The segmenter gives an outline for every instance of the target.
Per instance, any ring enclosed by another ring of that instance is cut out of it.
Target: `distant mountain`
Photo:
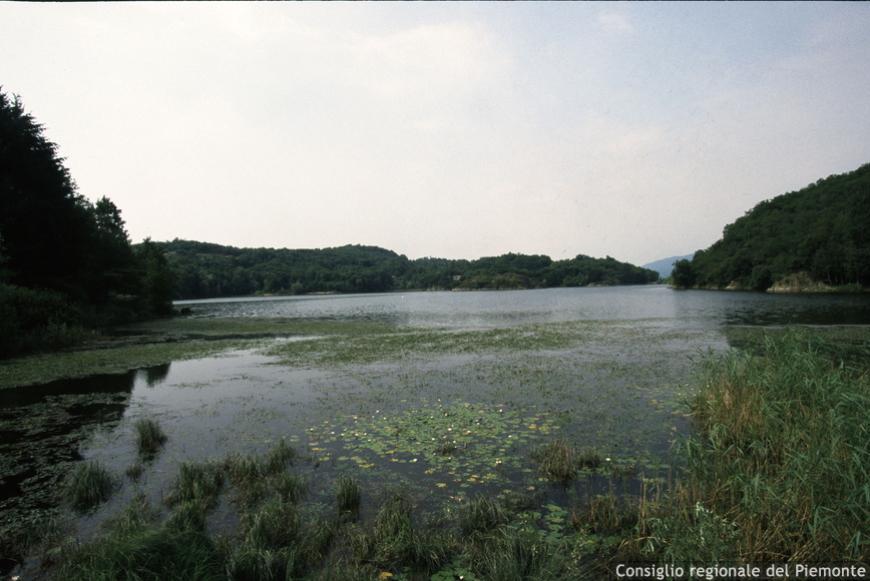
[[[555,261],[544,255],[508,254],[471,260],[423,258],[413,260],[386,249],[359,245],[320,249],[278,249],[266,248],[248,249],[177,239],[170,242],[156,243],[165,253],[174,276],[176,298],[202,298],[259,294],[301,294],[317,292],[353,293],[421,289],[440,289],[463,290],[625,285],[656,282],[658,273],[610,257],[596,258],[580,255],[572,259]]]
[[[642,265],[642,268],[649,269],[658,272],[661,278],[666,278],[670,276],[675,262],[679,260],[691,260],[693,255],[689,253],[688,255],[676,256],[661,259]]]
[[[742,217],[724,228],[723,237],[706,250],[696,252],[690,264],[685,264],[674,283],[683,287],[742,289],[780,291],[826,291],[841,287],[854,290],[870,287],[870,164],[865,164],[854,171],[821,179],[798,191],[784,194],[760,203]]]

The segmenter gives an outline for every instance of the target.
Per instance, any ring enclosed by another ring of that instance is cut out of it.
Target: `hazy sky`
[[[92,199],[106,194],[121,207],[133,240],[185,238],[244,246],[319,247],[356,243],[379,245],[410,256],[476,257],[514,251],[564,258],[580,253],[640,263],[705,247],[721,236],[721,229],[759,201],[870,161],[870,4],[540,4],[92,4],[17,4],[0,2],[0,83],[6,93],[17,93],[60,148],[82,194]]]

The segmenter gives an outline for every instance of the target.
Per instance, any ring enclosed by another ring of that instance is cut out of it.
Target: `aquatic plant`
[[[501,503],[487,496],[480,495],[473,498],[459,508],[458,519],[460,529],[465,536],[477,532],[486,532],[508,521],[508,515]]]
[[[328,421],[309,429],[310,448],[322,462],[331,459],[367,470],[382,462],[400,464],[425,464],[428,474],[440,473],[436,487],[448,489],[452,485],[465,488],[498,480],[505,468],[521,469],[525,458],[516,452],[517,448],[539,440],[558,430],[557,417],[542,412],[528,413],[502,405],[473,404],[468,402],[445,404],[440,402],[395,414],[376,413],[370,416],[355,416],[336,422]]]
[[[137,462],[125,468],[125,475],[130,479],[135,481],[140,478],[144,471],[144,467],[141,462]]]
[[[268,453],[264,461],[264,468],[266,473],[271,474],[277,473],[285,469],[288,464],[292,465],[297,455],[295,450],[287,444],[283,437]]]
[[[294,503],[298,503],[305,497],[307,490],[307,485],[303,479],[299,476],[287,473],[283,473],[275,477],[271,482],[271,487],[278,496],[284,501]]]
[[[567,441],[560,439],[548,443],[535,451],[532,456],[539,464],[539,469],[546,477],[559,482],[566,483],[573,479],[577,473],[578,464],[574,449]]]
[[[870,415],[870,377],[865,363],[837,361],[832,343],[820,350],[813,333],[790,331],[765,338],[755,353],[734,352],[708,361],[700,391],[690,405],[699,433],[683,442],[679,451],[688,463],[687,474],[668,504],[653,515],[645,550],[663,559],[701,562],[714,556],[756,561],[792,559],[797,561],[858,560],[866,557],[870,541],[863,532],[867,519],[867,482],[868,458],[867,419]]]
[[[167,438],[157,421],[149,418],[138,419],[134,425],[136,433],[137,448],[140,455],[147,458],[154,456],[165,443]]]
[[[202,501],[209,507],[214,506],[222,489],[224,480],[223,467],[216,463],[197,463],[185,462],[180,465],[177,478],[167,499],[167,503],[172,506],[188,501]]]
[[[64,496],[74,509],[82,512],[89,510],[108,499],[111,495],[116,485],[115,479],[104,466],[95,461],[87,461],[77,464],[69,476],[64,491]]]
[[[361,498],[361,491],[359,483],[356,479],[346,475],[342,475],[336,482],[336,496],[339,513],[349,513],[356,514],[359,510]]]

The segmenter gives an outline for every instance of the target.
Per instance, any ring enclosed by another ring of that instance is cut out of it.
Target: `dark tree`
[[[800,273],[812,280],[834,286],[843,285],[870,286],[870,201],[870,163],[851,172],[819,180],[799,191],[781,195],[761,203],[724,229],[722,238],[704,251],[696,253],[692,262],[698,286],[725,287],[732,284],[744,288],[764,290],[781,279]]]
[[[683,259],[676,262],[672,271],[671,278],[672,284],[677,288],[683,288],[681,289],[691,288],[695,285],[696,279],[694,270],[692,264],[689,260]]]
[[[0,90],[0,231],[5,245],[11,282],[19,285],[51,288],[67,291],[79,290],[77,282],[84,269],[91,226],[88,203],[77,194],[75,185],[57,152],[55,144],[45,138],[42,127],[25,111],[18,97],[10,98]]]
[[[45,137],[43,129],[24,109],[18,97],[10,98],[0,90],[0,337],[0,357],[74,343],[84,336],[84,327],[96,327],[148,316],[168,314],[171,310],[172,278],[162,251],[148,242],[138,256],[134,255],[121,213],[115,204],[105,197],[92,204],[80,195],[54,144]]]
[[[141,298],[143,302],[144,311],[153,315],[166,315],[172,313],[172,306],[173,278],[163,250],[147,238],[142,244],[138,245],[136,253],[141,270]]]

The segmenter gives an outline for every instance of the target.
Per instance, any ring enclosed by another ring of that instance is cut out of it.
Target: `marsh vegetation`
[[[578,579],[607,575],[616,562],[804,558],[833,555],[841,561],[867,557],[861,477],[867,454],[861,418],[867,415],[866,363],[870,337],[862,326],[795,330],[728,327],[672,324],[661,319],[544,321],[498,320],[499,325],[463,327],[389,319],[194,317],[127,327],[117,350],[163,344],[182,354],[188,344],[208,346],[207,355],[116,376],[89,377],[7,390],[6,425],[25,429],[2,449],[26,471],[19,494],[4,501],[6,554],[16,555],[24,578],[109,579],[133,570],[142,578],[260,579],[265,578],[348,579]],[[81,425],[61,438],[55,430],[59,420],[74,417]],[[52,494],[53,483],[64,484],[65,501]],[[87,366],[98,356],[87,350],[78,352]],[[112,360],[115,347],[107,345],[100,361]],[[20,374],[26,360],[14,360],[9,368]],[[50,451],[58,460],[33,462]]]

